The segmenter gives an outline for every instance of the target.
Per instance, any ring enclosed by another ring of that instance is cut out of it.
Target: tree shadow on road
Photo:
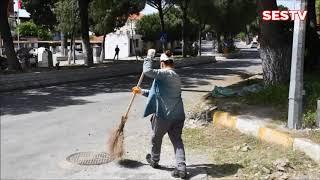
[[[258,59],[260,58],[260,54],[259,51],[258,51],[255,49],[241,49],[241,54],[239,58],[240,59]]]
[[[139,75],[129,75],[131,76],[126,76],[95,80],[76,83],[72,83],[54,86],[35,89],[14,91],[1,93],[0,97],[1,109],[1,115],[15,115],[26,114],[34,112],[48,112],[60,107],[65,107],[73,105],[82,105],[96,102],[91,99],[86,99],[86,97],[102,94],[124,92],[130,93],[132,87],[135,86],[139,78]],[[224,80],[223,76],[230,75],[236,75],[245,76],[247,73],[244,68],[252,66],[256,66],[260,64],[260,62],[245,60],[239,61],[224,61],[213,64],[202,65],[182,68],[177,70],[178,74],[181,76],[183,88],[196,88],[203,85],[209,85],[211,80]],[[152,82],[151,78],[145,78],[143,82],[143,88],[149,88]]]
[[[194,88],[205,85],[210,85],[212,80],[218,80],[222,81],[226,79],[225,78],[224,76],[233,75],[238,75],[241,77],[247,78],[252,73],[248,71],[245,69],[251,67],[253,68],[262,64],[261,63],[260,61],[242,60],[238,61],[230,60],[226,60],[224,61],[218,61],[218,63],[216,63],[210,66],[205,67],[203,66],[196,66],[183,68],[178,71],[180,75],[182,80],[182,84],[183,88]]]
[[[82,105],[96,102],[94,100],[84,98],[86,97],[95,95],[108,93],[129,92],[131,91],[131,87],[135,86],[135,85],[139,78],[137,75],[135,75],[117,78],[101,79],[94,81],[75,83],[66,84],[35,89],[25,90],[20,90],[9,92],[5,92],[0,94],[1,111],[1,115],[14,115],[27,114],[33,112],[48,112],[55,109],[59,107],[63,107],[75,105]],[[150,84],[150,80],[146,80],[143,82]]]

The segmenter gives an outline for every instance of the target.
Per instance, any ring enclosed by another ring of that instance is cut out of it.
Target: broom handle
[[[133,94],[129,104],[127,108],[127,110],[124,117],[126,117],[123,119],[127,119],[129,112],[132,106],[134,100],[136,96],[136,95],[134,92]],[[141,87],[140,86],[144,77],[144,74],[142,73],[138,82],[137,87]]]

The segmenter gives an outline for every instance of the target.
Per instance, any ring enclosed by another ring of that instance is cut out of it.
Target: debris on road
[[[185,127],[188,128],[194,128],[205,127],[212,121],[212,117],[213,113],[217,108],[217,106],[209,105],[211,104],[201,103],[203,104],[196,105],[190,110],[186,113],[186,118]]]
[[[272,172],[270,169],[263,166],[261,170],[262,170],[263,173],[267,174],[271,174]]]
[[[232,149],[235,151],[247,152],[251,150],[251,147],[246,143],[245,142],[242,146],[238,145],[233,147]]]
[[[250,146],[249,146],[245,143],[241,149],[242,152],[247,152],[252,149],[251,148]]]
[[[290,165],[290,163],[288,159],[278,159],[272,164],[275,166],[276,170],[283,172],[287,172],[288,168],[292,168]]]
[[[249,93],[256,93],[262,90],[263,88],[263,86],[259,84],[253,84],[251,85],[242,87],[241,89],[236,89],[225,87],[223,87],[215,86],[213,90],[212,91],[212,97],[228,97],[239,96],[243,96]]]

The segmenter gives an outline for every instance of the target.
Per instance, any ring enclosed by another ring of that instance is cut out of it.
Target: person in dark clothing
[[[119,49],[118,44],[115,49],[115,53],[113,61],[114,59],[115,61],[116,56],[118,61],[119,59],[119,55],[120,47]]]

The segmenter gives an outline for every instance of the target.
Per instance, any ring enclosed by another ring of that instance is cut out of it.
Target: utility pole
[[[292,57],[291,72],[290,83],[289,96],[288,119],[288,127],[292,129],[296,129],[301,128],[303,116],[303,76],[304,58],[305,42],[306,20],[300,20],[299,18],[295,18],[294,25],[293,43],[292,50]],[[298,10],[305,11],[307,6],[306,0],[296,1],[295,2],[295,9]]]

